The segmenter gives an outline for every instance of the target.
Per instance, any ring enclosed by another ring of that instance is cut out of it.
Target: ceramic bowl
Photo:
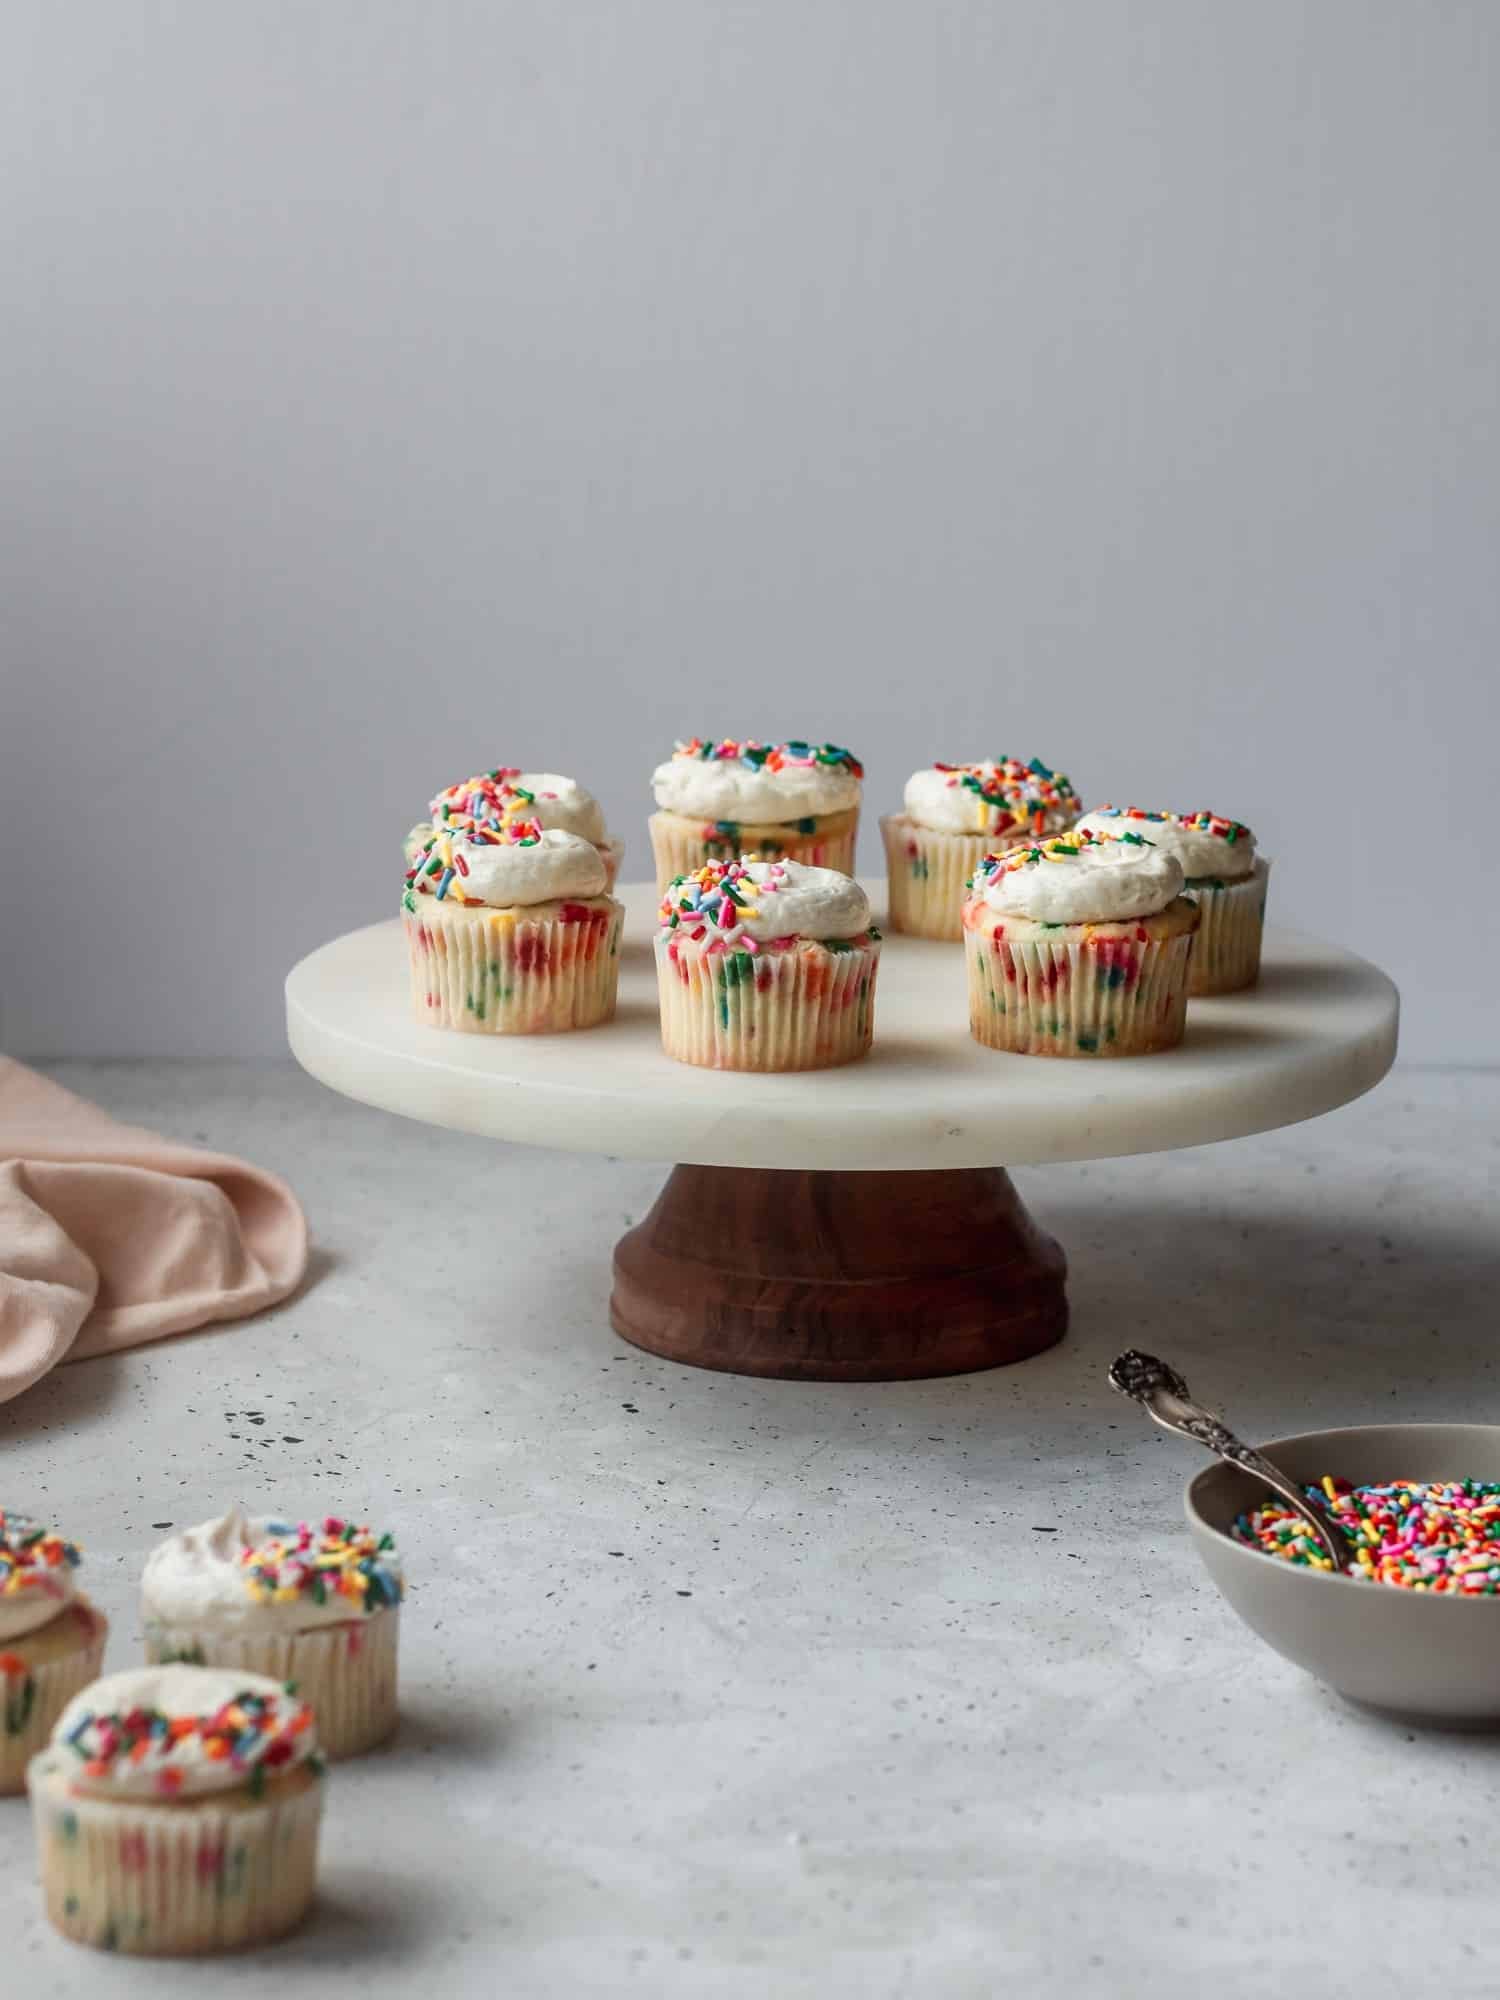
[[[1214,1581],[1240,1617],[1271,1647],[1354,1702],[1423,1723],[1462,1727],[1500,1726],[1500,1596],[1464,1599],[1409,1591],[1294,1566],[1230,1539],[1230,1524],[1267,1494],[1254,1476],[1220,1461],[1202,1472],[1186,1488],[1185,1506],[1189,1528]],[[1331,1473],[1357,1484],[1464,1479],[1500,1480],[1500,1426],[1461,1424],[1392,1424],[1317,1431],[1267,1443],[1262,1448],[1275,1465],[1304,1485]]]

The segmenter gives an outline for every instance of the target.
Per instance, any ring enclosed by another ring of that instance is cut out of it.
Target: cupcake
[[[961,914],[969,879],[987,854],[1062,833],[1076,821],[1082,805],[1067,778],[1033,758],[1029,763],[1004,757],[970,765],[933,764],[914,773],[905,786],[903,812],[880,820],[887,853],[889,920],[893,930],[932,938],[957,939],[963,937]]]
[[[1076,830],[1072,834],[986,858],[975,874],[963,913],[972,1034],[988,1047],[1017,1053],[1072,1057],[1140,1054],[1175,1046],[1182,1038],[1198,906],[1182,895],[1183,871],[1176,858],[1135,833],[1106,836]]]
[[[665,1052],[681,1062],[712,1068],[753,1071],[792,1071],[837,1066],[862,1056],[870,1048],[880,940],[863,890],[849,875],[796,862],[717,862],[675,880],[663,898],[655,943]]]
[[[27,1772],[47,1916],[63,1936],[103,1950],[148,1955],[200,1955],[263,1943],[289,1931],[304,1915],[314,1894],[322,1785],[312,1708],[274,1680],[244,1672],[176,1665],[114,1674],[84,1687],[63,1710],[47,1747],[31,1761]]]
[[[606,869],[606,892],[612,893],[624,851],[623,843],[608,836],[603,812],[594,796],[570,777],[548,772],[529,772],[502,766],[444,789],[430,803],[430,819],[415,826],[407,836],[405,850],[408,866],[433,830],[446,827],[458,831],[478,825],[500,830],[517,820],[533,821],[544,829],[574,833],[597,847]]]
[[[577,834],[542,827],[535,820],[512,820],[500,827],[483,824],[432,830],[409,862],[402,904],[410,962],[413,1006],[418,1018],[436,1027],[476,1033],[530,1034],[592,1027],[611,1018],[615,1010],[623,907],[606,893],[607,869],[597,847]]]
[[[1255,837],[1247,826],[1206,811],[1184,814],[1105,806],[1085,814],[1079,827],[1102,834],[1129,829],[1147,837],[1158,849],[1176,856],[1186,876],[1183,893],[1200,907],[1201,921],[1192,956],[1190,996],[1206,996],[1234,992],[1256,984],[1259,974],[1269,861],[1256,855]]]
[[[237,1506],[226,1516],[174,1535],[152,1551],[141,1582],[147,1661],[153,1664],[181,1663],[262,1674],[295,1685],[315,1707],[323,1749],[331,1759],[351,1757],[374,1747],[391,1733],[397,1722],[397,1650],[404,1577],[391,1537],[329,1517],[319,1528],[249,1515]]]
[[[861,797],[862,766],[848,750],[824,744],[692,740],[679,743],[672,757],[656,769],[652,782],[658,809],[649,820],[659,890],[710,862],[750,857],[787,860],[852,874]]]
[[[80,1561],[78,1549],[54,1531],[20,1515],[0,1511],[0,1796],[24,1790],[26,1764],[44,1746],[53,1725],[72,1695],[98,1675],[107,1636],[107,1622],[77,1590],[76,1576]]]

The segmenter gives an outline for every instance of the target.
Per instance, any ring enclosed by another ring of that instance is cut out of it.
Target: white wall
[[[914,762],[1007,750],[1058,761],[1091,797],[1218,808],[1251,820],[1278,861],[1274,911],[1375,955],[1405,983],[1408,1055],[1492,1056],[1498,956],[1489,852],[1472,844],[1495,781],[1498,7],[1485,0],[413,0],[17,0],[0,87],[5,294],[0,999],[8,1044],[22,1053],[277,1052],[283,970],[314,942],[395,908],[399,836],[434,786],[496,761],[560,765],[593,784],[644,862],[645,775],[677,732],[832,735],[866,755],[872,807],[891,800]]]

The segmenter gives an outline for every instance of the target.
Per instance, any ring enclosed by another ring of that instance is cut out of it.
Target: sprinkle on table
[[[277,1530],[270,1539],[242,1552],[246,1590],[260,1604],[286,1603],[306,1599],[322,1607],[333,1597],[346,1601],[350,1614],[368,1614],[398,1605],[404,1596],[400,1567],[393,1561],[394,1537],[329,1516],[319,1528],[306,1523]]]
[[[1334,1524],[1352,1545],[1353,1561],[1347,1573],[1351,1577],[1418,1591],[1455,1596],[1500,1595],[1500,1483],[1469,1480],[1426,1483],[1401,1480],[1385,1485],[1356,1485],[1329,1474],[1304,1490],[1323,1504]],[[1302,1520],[1279,1502],[1269,1501],[1235,1520],[1231,1537],[1298,1567],[1331,1570],[1331,1563],[1313,1541]]]

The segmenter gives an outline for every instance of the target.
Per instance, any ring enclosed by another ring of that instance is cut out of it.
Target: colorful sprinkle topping
[[[761,948],[760,942],[744,930],[744,919],[760,917],[759,895],[776,895],[787,883],[787,868],[780,862],[765,863],[760,880],[751,876],[745,863],[738,861],[710,862],[696,872],[676,878],[665,893],[658,912],[662,929],[679,930],[694,941],[710,939],[710,948],[730,949],[739,946],[753,954]]]
[[[543,830],[535,819],[513,819],[500,823],[476,823],[438,827],[423,843],[406,869],[403,901],[409,910],[415,910],[414,895],[430,894],[440,901],[451,895],[460,904],[471,900],[464,890],[464,879],[469,873],[464,847],[505,846],[532,847],[542,842]]]
[[[1132,831],[1116,835],[1101,835],[1082,828],[1040,843],[1020,846],[998,855],[986,855],[970,880],[969,887],[980,892],[1000,876],[1045,863],[1065,863],[1076,859],[1084,852],[1122,844],[1143,848],[1154,844]]]
[[[1413,1590],[1459,1596],[1500,1594],[1500,1483],[1474,1481],[1422,1483],[1399,1480],[1391,1484],[1355,1486],[1330,1474],[1304,1490],[1325,1505],[1325,1511],[1352,1546],[1354,1563],[1347,1573],[1354,1578]],[[1304,1523],[1280,1502],[1270,1501],[1235,1520],[1230,1534],[1239,1541],[1301,1567],[1330,1570],[1333,1565],[1313,1541]]]
[[[1230,846],[1241,840],[1252,840],[1253,835],[1247,826],[1208,811],[1184,814],[1105,805],[1091,810],[1091,817],[1106,817],[1171,826],[1190,832],[1205,833],[1224,839]]]
[[[1028,826],[1039,833],[1053,814],[1077,814],[1081,804],[1068,778],[1034,758],[1028,761],[1002,757],[977,765],[957,765],[937,762],[933,768],[948,775],[950,785],[967,789],[1002,819],[992,830],[999,832],[1014,826]]]
[[[37,1589],[56,1596],[57,1572],[78,1567],[81,1559],[77,1546],[26,1517],[0,1510],[0,1598],[17,1597]]]
[[[64,1740],[80,1760],[84,1777],[104,1781],[145,1764],[158,1792],[171,1797],[183,1784],[183,1770],[167,1761],[176,1754],[227,1763],[231,1770],[251,1778],[290,1762],[297,1755],[297,1741],[313,1724],[313,1710],[308,1703],[246,1691],[207,1716],[170,1715],[160,1710],[142,1707],[115,1713],[84,1712]]]
[[[499,767],[445,789],[430,802],[430,812],[435,825],[461,830],[476,826],[502,828],[513,821],[531,818],[538,794],[519,785],[521,773],[519,767]]]
[[[346,1599],[352,1613],[371,1613],[400,1604],[404,1587],[399,1567],[389,1558],[396,1547],[393,1537],[328,1516],[319,1530],[306,1523],[279,1529],[270,1540],[242,1551],[246,1590],[259,1603],[286,1603],[305,1598],[322,1607],[332,1596]]]
[[[707,762],[718,761],[744,763],[749,769],[776,772],[786,769],[818,766],[844,769],[855,779],[863,779],[863,766],[849,750],[831,744],[813,745],[801,741],[767,744],[754,739],[738,740],[730,739],[714,740],[695,737],[676,744],[673,757]]]

